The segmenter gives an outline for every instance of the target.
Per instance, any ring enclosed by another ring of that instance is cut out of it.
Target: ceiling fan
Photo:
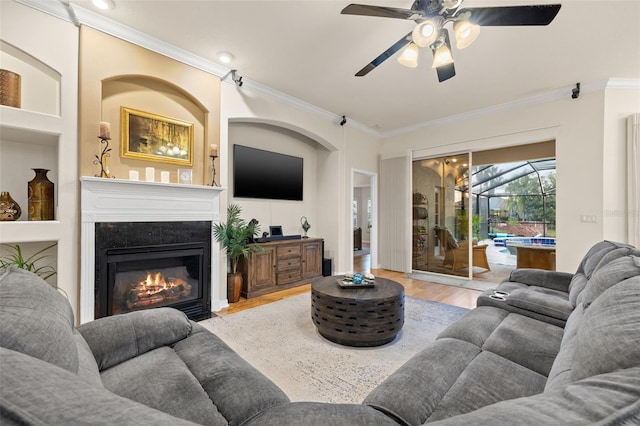
[[[363,77],[405,46],[406,47],[397,60],[402,64],[409,67],[416,67],[420,47],[429,47],[433,54],[433,63],[432,67],[436,69],[439,81],[442,82],[456,76],[449,34],[446,24],[453,23],[453,30],[457,49],[467,48],[478,37],[481,26],[514,26],[549,25],[560,10],[561,4],[518,6],[480,7],[476,8],[460,8],[462,0],[415,0],[410,9],[356,4],[350,4],[341,11],[342,14],[370,16],[412,20],[417,23],[416,27],[355,74]]]

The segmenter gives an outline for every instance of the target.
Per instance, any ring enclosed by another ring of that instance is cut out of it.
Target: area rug
[[[439,333],[465,313],[467,309],[407,296],[405,298],[405,323],[402,330],[393,342],[376,348],[356,348],[339,345],[326,340],[317,331],[310,317],[311,302],[309,292],[238,313],[210,318],[199,323],[221,338],[245,359],[273,381],[294,401],[309,401],[343,403],[361,403],[369,392],[406,361],[434,340]]]

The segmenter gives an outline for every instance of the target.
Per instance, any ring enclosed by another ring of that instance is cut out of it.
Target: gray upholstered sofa
[[[498,287],[511,294],[502,300],[479,300],[479,305],[441,333],[436,341],[401,367],[369,394],[364,403],[383,411],[403,425],[419,425],[427,422],[436,425],[497,425],[624,424],[640,424],[640,283],[640,251],[630,246],[604,241],[595,245],[587,254],[574,275],[534,270],[517,270]],[[556,296],[574,307],[567,316],[566,327],[558,326],[550,307],[556,304]],[[529,306],[513,306],[507,302],[516,288],[531,294]],[[628,423],[622,420],[636,417]]]
[[[362,404],[331,404],[290,401],[275,384],[239,357],[217,337],[172,309],[156,309],[104,318],[75,328],[70,306],[64,297],[33,274],[12,268],[0,271],[0,424],[106,424],[317,425],[473,425],[640,424],[640,251],[631,247],[602,241],[592,248],[566,286],[573,307],[564,326],[505,308],[505,301],[490,299],[501,304],[478,306],[443,332],[440,337],[375,388]],[[510,279],[527,276],[528,287],[518,287],[534,291],[555,279],[545,273],[541,281],[533,280],[540,271],[515,272]]]
[[[35,275],[20,269],[12,267],[0,270],[0,424],[67,425],[181,425],[185,424],[220,425],[264,424],[270,419],[282,422],[283,417],[295,424],[303,417],[320,424],[335,425],[397,425],[391,419],[373,408],[357,404],[290,403],[288,397],[271,381],[230,349],[224,342],[176,309],[160,308],[107,317],[76,327],[70,304],[62,294]]]

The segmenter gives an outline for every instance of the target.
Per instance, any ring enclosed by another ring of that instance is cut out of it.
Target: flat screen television
[[[235,144],[233,159],[233,187],[234,197],[244,198],[273,199],[303,201],[303,158]]]

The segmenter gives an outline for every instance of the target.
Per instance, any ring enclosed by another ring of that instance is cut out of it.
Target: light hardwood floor
[[[458,306],[470,309],[476,307],[476,299],[482,292],[480,291],[445,285],[407,278],[405,273],[380,269],[370,269],[370,255],[354,257],[354,271],[370,272],[376,276],[394,280],[398,282],[404,286],[406,295]],[[301,286],[248,299],[244,298],[224,309],[215,313],[220,316],[231,314],[290,297],[296,295],[310,292],[311,283]]]

